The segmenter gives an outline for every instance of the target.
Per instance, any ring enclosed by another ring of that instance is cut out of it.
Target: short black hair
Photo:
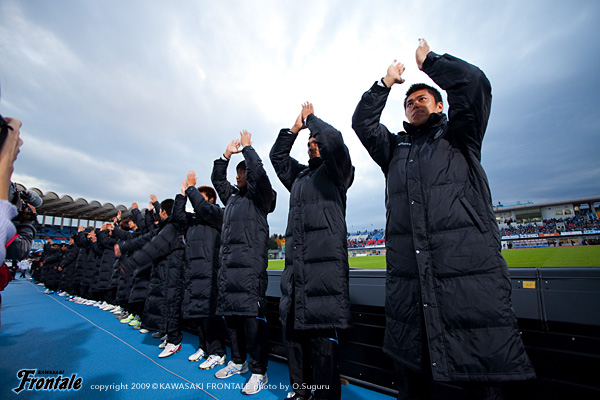
[[[172,199],[164,199],[160,204],[161,210],[163,210],[168,214],[166,215],[171,216],[174,203],[174,200]]]
[[[199,188],[198,186],[198,191],[205,194],[208,197],[209,201],[212,197],[216,203],[217,197],[216,192],[213,187],[207,186],[200,186]]]
[[[129,222],[132,220],[129,218],[124,218],[126,219],[122,219],[119,224],[119,228],[126,231],[130,229],[129,226]]]
[[[238,171],[242,169],[245,171],[246,169],[246,165],[245,160],[241,161],[236,167],[236,171]]]
[[[422,83],[417,83],[410,86],[406,94],[404,102],[404,107],[406,110],[406,103],[409,96],[415,92],[421,90],[426,90],[434,97],[436,104],[443,101],[442,97],[439,91],[435,88],[426,84]]]

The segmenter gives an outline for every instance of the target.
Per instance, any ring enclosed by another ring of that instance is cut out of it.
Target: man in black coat
[[[349,328],[350,321],[350,308],[348,278],[347,230],[345,221],[346,203],[346,193],[354,178],[354,168],[340,132],[314,115],[313,104],[305,103],[292,128],[281,130],[270,154],[271,161],[280,180],[290,192],[290,205],[286,235],[286,254],[285,267],[281,280],[280,316],[288,351],[289,372],[295,399],[308,399],[311,395],[311,390],[305,387],[317,387],[314,393],[314,399],[340,399],[341,389],[338,364],[338,346],[337,329]],[[310,131],[308,145],[309,165],[303,165],[289,155],[299,132],[308,127]]]
[[[501,398],[502,388],[498,382],[529,379],[535,376],[520,336],[510,298],[511,287],[507,266],[501,254],[500,235],[494,216],[487,177],[480,163],[482,142],[490,113],[491,87],[487,78],[478,68],[450,55],[436,55],[422,38],[416,53],[417,66],[448,94],[449,116],[444,115],[442,98],[437,90],[425,84],[415,84],[408,90],[404,105],[408,123],[404,123],[405,132],[391,134],[379,120],[392,85],[403,83],[404,64],[392,63],[384,78],[363,95],[353,116],[353,128],[373,159],[382,169],[386,178],[386,201],[387,215],[386,238],[387,254],[385,351],[402,371],[399,388],[400,399],[413,395],[413,389],[427,392],[433,381],[459,381],[472,398]],[[418,371],[414,378],[406,379],[410,371]]]
[[[180,326],[182,290],[182,274],[185,263],[185,242],[182,229],[171,217],[174,202],[171,198],[161,202],[161,216],[162,220],[159,224],[159,231],[151,240],[124,261],[127,269],[133,270],[152,264],[151,278],[143,314],[142,325],[146,329],[167,333],[166,343],[160,346],[163,350],[158,357],[163,358],[170,356],[180,351],[181,347],[182,335]]]
[[[48,294],[52,294],[59,289],[60,280],[61,276],[58,270],[58,266],[62,258],[62,253],[60,243],[54,243],[50,238],[44,246],[43,261],[43,267],[42,280],[47,288],[44,293]]]
[[[103,302],[99,307],[105,307],[109,303],[113,303],[114,299],[112,295],[112,291],[108,288],[113,274],[113,266],[115,262],[114,246],[117,242],[113,235],[114,225],[111,223],[106,223],[102,225],[101,229],[98,233],[97,240],[98,251],[101,252],[98,271],[93,288],[99,298]]]
[[[196,175],[194,171],[190,170],[182,184],[181,195],[176,195],[173,213],[173,219],[186,230],[186,264],[184,270],[184,289],[182,307],[182,317],[197,329],[199,344],[198,350],[187,359],[191,361],[199,361],[206,356],[206,360],[199,365],[199,369],[211,369],[218,365],[224,364],[226,356],[225,345],[225,325],[222,317],[216,315],[218,286],[217,278],[220,265],[219,256],[219,251],[221,243],[221,232],[223,221],[223,209],[216,204],[217,196],[213,187],[205,186],[196,187]],[[188,213],[184,210],[188,198],[195,213]]]
[[[74,288],[75,266],[79,250],[77,246],[74,241],[74,236],[69,239],[68,249],[64,257],[61,261],[58,269],[63,275],[60,289],[64,292],[60,296],[67,296],[74,293]]]
[[[265,317],[266,307],[266,291],[268,283],[267,267],[268,263],[268,243],[269,229],[266,216],[274,210],[276,197],[261,160],[252,146],[251,134],[245,130],[240,133],[240,139],[232,141],[227,147],[222,158],[215,160],[211,180],[225,208],[222,233],[222,244],[220,252],[221,266],[219,273],[219,286],[217,315],[225,315],[232,352],[232,361],[214,375],[218,378],[225,378],[247,372],[248,368],[246,361],[247,351],[250,355],[249,369],[253,374],[242,390],[243,394],[255,394],[267,383],[268,350],[267,345],[268,329]],[[241,152],[246,160],[237,165],[237,188],[227,181],[227,168],[231,155]]]

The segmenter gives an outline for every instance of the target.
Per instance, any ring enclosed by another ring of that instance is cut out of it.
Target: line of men
[[[375,162],[381,167],[386,179],[387,239],[386,322],[384,350],[394,361],[398,375],[398,399],[431,398],[434,381],[456,381],[464,390],[465,398],[496,399],[508,397],[500,382],[530,379],[536,377],[520,337],[511,304],[508,269],[500,251],[500,236],[495,222],[487,179],[480,163],[481,145],[489,117],[492,87],[480,69],[452,56],[433,53],[422,38],[416,52],[417,66],[448,93],[449,115],[444,114],[441,93],[425,83],[410,86],[404,104],[407,120],[403,132],[392,134],[379,120],[392,86],[403,83],[404,64],[393,62],[384,76],[363,95],[352,118],[353,129]],[[255,394],[267,383],[267,327],[266,316],[268,214],[275,209],[276,196],[261,160],[252,146],[251,134],[244,130],[214,163],[211,179],[214,189],[204,186],[196,188],[195,173],[189,172],[176,198],[158,203],[155,198],[144,219],[134,206],[134,233],[109,223],[98,234],[79,232],[77,242],[82,265],[98,247],[104,249],[95,283],[74,279],[74,292],[95,300],[114,300],[131,315],[141,316],[141,327],[164,334],[162,358],[181,349],[180,318],[194,319],[200,339],[199,350],[189,360],[207,358],[201,369],[225,364],[224,331],[231,342],[231,361],[214,375],[218,378],[253,372],[242,393]],[[341,393],[338,365],[338,330],[350,328],[350,311],[345,213],[347,192],[354,180],[354,168],[341,133],[315,115],[313,105],[305,102],[291,129],[280,130],[269,156],[280,182],[290,191],[285,267],[281,280],[280,317],[288,353],[290,380],[295,390],[288,398],[340,399]],[[289,156],[300,131],[309,128],[308,166]],[[245,159],[236,166],[236,186],[225,179],[231,157],[239,152]],[[119,273],[100,285],[106,255],[106,269],[116,254]],[[126,306],[115,279],[132,282]],[[143,290],[136,291],[142,274],[150,277]],[[184,212],[187,199],[191,202],[195,213]],[[224,210],[215,204],[217,195],[225,206]]]

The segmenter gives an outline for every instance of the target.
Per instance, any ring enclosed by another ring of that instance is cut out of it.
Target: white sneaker
[[[252,374],[252,375],[248,382],[244,386],[242,390],[242,394],[250,395],[258,393],[268,382],[267,374],[262,375],[260,374]]]
[[[225,355],[223,356],[219,356],[215,354],[211,355],[202,363],[199,366],[200,369],[206,370],[214,368],[215,366],[224,364],[225,360]]]
[[[169,343],[167,343],[163,351],[159,354],[158,358],[164,358],[172,355],[180,351],[181,347],[181,344],[177,344],[177,345]]]
[[[133,329],[138,330],[142,329],[141,328],[141,320],[139,320],[135,323],[137,324],[132,325]],[[132,323],[128,324],[131,325],[131,324]]]
[[[162,341],[161,344],[160,344],[157,346],[161,349],[164,349],[166,347],[167,343],[167,339],[166,339]]]
[[[111,312],[111,313],[115,314],[119,313],[123,311],[123,310],[124,309],[119,306],[118,306],[109,312]]]
[[[242,374],[248,372],[247,361],[242,364],[236,364],[232,361],[230,361],[227,366],[216,372],[215,375],[216,378],[223,379],[228,378],[236,374]]]
[[[144,328],[141,329],[139,329],[139,333],[140,333],[144,334],[149,332],[150,331]]]
[[[205,352],[200,348],[198,348],[198,349],[195,353],[188,357],[188,360],[193,362],[201,360],[205,356]]]
[[[98,301],[92,305],[95,305],[93,306],[100,308],[98,307],[102,307],[108,304],[104,301],[101,303]]]

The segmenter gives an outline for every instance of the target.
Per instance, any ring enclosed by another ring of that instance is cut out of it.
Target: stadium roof
[[[32,191],[39,195],[43,201],[42,205],[35,210],[38,215],[59,217],[86,220],[109,221],[116,216],[120,209],[123,218],[131,217],[131,212],[125,205],[118,205],[116,206],[111,203],[106,203],[102,204],[95,200],[88,201],[88,200],[81,198],[74,199],[68,195],[60,196],[54,192],[43,193],[39,188],[28,188]],[[17,184],[18,191],[27,190],[23,185]]]
[[[509,211],[526,208],[536,208],[552,206],[564,204],[580,205],[581,204],[594,204],[600,202],[600,196],[592,196],[590,197],[574,198],[570,199],[550,201],[543,202],[537,203],[529,202],[522,204],[518,204],[505,206],[501,205],[494,205],[494,212],[502,212]]]

